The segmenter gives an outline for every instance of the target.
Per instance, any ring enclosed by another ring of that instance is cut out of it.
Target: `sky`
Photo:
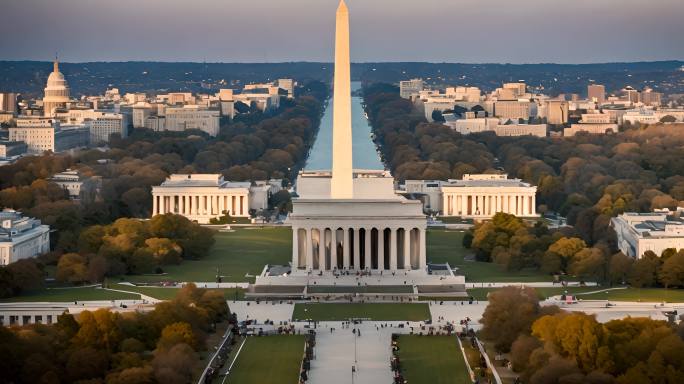
[[[477,63],[579,63],[684,59],[684,0],[346,0],[350,9],[352,62],[414,61]],[[58,51],[61,60],[70,62],[146,60],[155,61],[258,62],[309,61],[332,61],[333,53],[335,11],[337,0],[1,0],[3,32],[0,36],[0,60],[50,60]]]

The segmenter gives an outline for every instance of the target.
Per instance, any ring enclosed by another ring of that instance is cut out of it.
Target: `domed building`
[[[66,108],[70,100],[70,90],[63,74],[59,70],[59,62],[55,59],[53,72],[49,75],[43,101],[44,115],[48,117],[53,117],[55,109],[60,108]]]

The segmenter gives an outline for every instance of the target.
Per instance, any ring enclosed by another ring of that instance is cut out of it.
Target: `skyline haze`
[[[684,7],[676,0],[658,0],[658,6],[639,0],[607,0],[599,2],[587,0],[568,2],[524,0],[514,3],[503,0],[489,0],[475,3],[455,4],[441,0],[399,3],[389,0],[360,1],[350,0],[351,56],[353,62],[418,61],[476,63],[579,63],[673,60],[684,60],[684,46],[680,40],[684,27]],[[213,0],[195,0],[190,8],[183,0],[150,0],[143,2],[124,0],[113,3],[86,4],[77,0],[5,0],[3,6],[6,16],[5,29],[18,33],[0,35],[1,60],[50,60],[57,51],[61,60],[68,62],[103,61],[173,61],[244,62],[331,61],[333,56],[332,41],[336,0],[264,0],[254,3]]]

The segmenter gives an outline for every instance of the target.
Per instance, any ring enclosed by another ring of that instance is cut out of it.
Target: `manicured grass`
[[[116,292],[95,288],[68,288],[64,289],[44,289],[30,292],[17,296],[0,300],[3,302],[63,302],[86,301],[119,300],[139,300],[140,296],[136,294],[132,294],[120,292]]]
[[[596,291],[602,289],[601,287],[545,287],[543,288],[535,288],[535,289],[541,301],[552,296],[561,295],[566,292],[572,295],[579,295],[583,293]],[[476,288],[467,290],[468,295],[472,296],[475,300],[482,301],[487,300],[487,294],[501,288]],[[577,297],[583,297],[582,295]]]
[[[286,227],[280,228],[236,228],[234,232],[215,232],[215,243],[208,255],[199,260],[187,260],[178,265],[164,267],[166,274],[158,276],[122,276],[123,280],[134,282],[182,281],[193,282],[215,282],[217,267],[225,282],[254,282],[254,275],[260,274],[266,264],[279,264],[284,265],[291,261],[292,243],[291,229]]]
[[[304,349],[304,336],[286,335],[276,335],[278,336],[249,337],[242,349],[233,368],[226,381],[228,383],[253,384],[295,384],[299,382],[299,371]]]
[[[309,286],[307,290],[310,293],[413,293],[413,287],[408,285],[404,286],[401,285],[397,286]]]
[[[626,289],[612,290],[591,294],[579,294],[577,298],[587,300],[599,300],[622,301],[662,302],[680,303],[684,301],[684,289],[645,288],[641,289],[633,288],[628,288]]]
[[[293,314],[293,319],[305,320],[308,319],[319,321],[340,321],[347,320],[351,318],[368,319],[379,321],[396,321],[400,320],[409,321],[421,321],[431,318],[429,308],[426,303],[352,303],[348,304],[342,303],[313,303],[309,304],[296,304]]]
[[[552,288],[535,288],[540,298],[545,299],[554,296],[561,295],[566,292],[572,295],[576,295],[578,299],[585,300],[633,301],[652,302],[664,302],[679,303],[684,302],[684,289],[645,288],[641,289],[634,288],[603,290],[607,288],[597,287],[554,287]],[[482,301],[487,300],[487,294],[498,289],[496,288],[476,288],[467,290],[468,294],[477,300]],[[602,291],[595,293],[590,292]]]
[[[462,384],[471,383],[463,357],[455,336],[431,336],[401,335],[398,339],[399,350],[398,354],[401,362],[404,377],[410,384]]]
[[[159,300],[171,300],[175,298],[180,288],[158,287],[136,286],[117,284],[110,284],[109,288],[120,290],[136,292],[152,297]],[[226,289],[219,289],[224,292],[224,297],[228,300],[234,300],[236,291],[237,293],[237,300],[244,300],[244,290],[237,288],[224,288]]]
[[[459,273],[464,274],[467,282],[478,282],[482,281],[493,282],[525,282],[552,281],[552,277],[536,270],[528,269],[520,271],[507,271],[502,266],[492,263],[472,261],[465,261],[464,258],[470,251],[462,246],[462,241],[464,232],[460,231],[442,230],[433,229],[427,232],[427,258],[428,262],[437,263],[443,263],[448,262],[450,266],[459,268]]]

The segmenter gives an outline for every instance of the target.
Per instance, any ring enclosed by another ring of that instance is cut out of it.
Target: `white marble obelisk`
[[[341,0],[336,13],[335,67],[334,72],[333,119],[333,145],[331,191],[331,199],[353,199],[353,172],[352,149],[351,100],[350,67],[349,38],[349,18],[348,9],[345,2]]]

